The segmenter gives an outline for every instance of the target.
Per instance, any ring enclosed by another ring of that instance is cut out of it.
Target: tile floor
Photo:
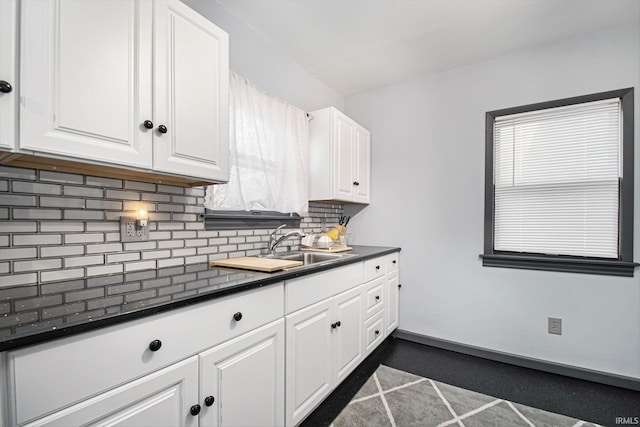
[[[472,427],[519,427],[543,426],[566,427],[599,427],[595,424],[533,408],[453,386],[384,366],[380,365],[347,406],[332,423],[332,427],[432,426],[445,427],[450,425]]]

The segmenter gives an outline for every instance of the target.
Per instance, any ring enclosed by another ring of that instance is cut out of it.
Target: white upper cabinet
[[[16,127],[17,93],[15,89],[17,73],[16,68],[17,4],[17,0],[2,0],[0,3],[0,149],[7,149],[11,150],[15,148],[16,136]]]
[[[313,118],[310,124],[310,199],[368,204],[370,200],[370,132],[341,112],[333,107],[311,112]]]
[[[23,0],[21,14],[21,56],[20,151],[41,153],[122,167],[128,167],[214,181],[227,181],[228,174],[228,35],[213,24],[176,0],[52,0]]]
[[[153,164],[155,170],[213,179],[227,182],[229,172],[228,115],[229,53],[227,33],[177,0],[155,0],[155,77],[154,94],[156,101],[155,117],[158,126],[162,124],[168,129],[166,135],[155,131]]]

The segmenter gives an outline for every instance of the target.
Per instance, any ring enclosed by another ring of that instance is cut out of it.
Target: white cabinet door
[[[334,353],[334,384],[338,384],[348,376],[362,360],[363,356],[363,316],[362,318],[363,308],[362,287],[357,287],[334,297],[334,323],[338,323],[333,333]]]
[[[198,357],[194,356],[188,359],[97,396],[78,404],[26,425],[28,427],[106,426],[129,427],[173,427],[177,426],[198,427],[198,417],[191,415],[190,408],[198,402]]]
[[[17,39],[17,0],[2,0],[0,3],[0,149],[14,149],[16,144],[17,96],[16,84],[17,80],[16,55]]]
[[[202,425],[235,427],[248,426],[284,426],[284,377],[284,320],[281,319],[200,354],[200,403],[202,407],[201,418]]]
[[[330,200],[344,202],[362,203],[366,204],[370,203],[370,132],[358,124],[343,113],[333,107],[329,107],[311,113],[313,119],[310,123],[310,150],[311,154],[310,173],[310,200]]]
[[[328,299],[286,316],[286,426],[293,426],[300,422],[332,389],[333,379],[332,363],[333,359],[333,351],[331,343],[332,335],[332,299]]]
[[[370,132],[360,126],[356,125],[355,128],[355,150],[354,183],[355,187],[354,192],[354,201],[358,203],[370,203]]]
[[[354,197],[354,154],[355,149],[354,142],[354,126],[352,121],[335,110],[333,118],[334,136],[333,153],[334,175],[334,198],[338,200],[351,201]]]
[[[113,164],[149,168],[152,164],[151,151],[152,131],[143,126],[143,121],[152,119],[152,23],[153,3],[148,0],[119,1],[107,0],[56,0],[52,1],[24,0],[21,5],[20,149]]]
[[[213,180],[228,181],[228,67],[228,34],[177,0],[156,0],[155,5],[155,62],[154,91],[156,108],[154,138],[154,170]],[[159,131],[161,125],[166,127],[166,134]]]
[[[398,325],[399,301],[399,271],[395,270],[385,276],[386,278],[387,299],[386,314],[386,319],[385,323],[386,327],[386,331],[385,335],[389,335]]]

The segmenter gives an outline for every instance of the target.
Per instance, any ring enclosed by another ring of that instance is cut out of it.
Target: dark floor
[[[301,425],[305,427],[328,426],[341,411],[380,364],[449,384],[529,406],[607,426],[640,424],[640,392],[534,370],[441,349],[390,337],[355,370]]]

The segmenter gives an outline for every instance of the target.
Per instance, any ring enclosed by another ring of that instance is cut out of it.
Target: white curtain
[[[304,214],[308,209],[308,159],[309,155],[308,138],[308,119],[305,111],[261,91],[248,81],[230,71],[230,115],[230,179],[227,184],[208,186],[204,206],[214,210],[264,210]]]

